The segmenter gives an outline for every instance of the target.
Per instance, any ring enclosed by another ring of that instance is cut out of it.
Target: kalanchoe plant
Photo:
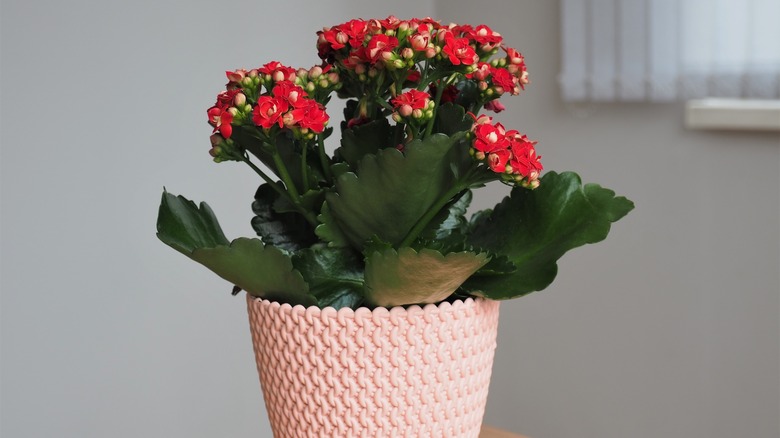
[[[480,111],[502,111],[501,96],[519,94],[529,82],[524,59],[518,51],[504,45],[501,35],[484,25],[443,25],[431,19],[400,20],[392,16],[384,20],[353,20],[318,32],[317,48],[322,63],[309,69],[294,69],[273,61],[255,69],[227,71],[228,85],[207,113],[213,132],[210,152],[215,162],[243,161],[264,180],[254,195],[252,226],[259,237],[227,240],[210,208],[164,191],[158,217],[158,238],[173,247],[251,295],[292,304],[343,307],[409,305],[469,296],[508,299],[546,288],[556,276],[556,262],[567,250],[605,239],[612,224],[634,208],[631,201],[595,184],[582,185],[577,174],[548,172],[540,177],[542,167],[533,142],[517,130],[507,129]],[[512,187],[509,195],[492,210],[480,211],[467,220],[466,213],[475,189],[495,180]],[[323,142],[333,132],[326,106],[334,93],[346,101],[340,147],[330,156]]]

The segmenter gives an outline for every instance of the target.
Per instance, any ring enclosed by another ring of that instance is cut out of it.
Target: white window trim
[[[685,115],[685,126],[690,129],[711,130],[739,130],[762,131],[780,131],[780,100],[723,99],[719,98],[709,98],[707,99],[693,100],[687,101]]]

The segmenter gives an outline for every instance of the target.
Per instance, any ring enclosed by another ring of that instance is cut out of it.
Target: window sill
[[[686,103],[685,124],[688,129],[721,130],[779,131],[780,131],[780,100],[713,99],[691,100]]]

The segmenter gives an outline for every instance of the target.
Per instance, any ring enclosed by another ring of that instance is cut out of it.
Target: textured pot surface
[[[249,318],[261,384],[268,414],[275,437],[478,437],[484,412],[496,343],[499,302],[479,299],[419,307],[368,310],[363,308],[357,310],[292,306],[248,297]]]

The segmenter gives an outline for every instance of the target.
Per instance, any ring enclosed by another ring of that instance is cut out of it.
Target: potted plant
[[[570,249],[605,239],[611,225],[634,208],[631,201],[595,184],[583,185],[576,173],[543,172],[534,141],[483,113],[503,111],[499,97],[519,94],[529,82],[523,56],[486,25],[443,25],[429,18],[402,20],[392,16],[382,20],[354,20],[318,31],[317,48],[321,63],[309,69],[295,69],[274,61],[255,69],[227,71],[227,86],[207,113],[213,131],[210,154],[216,162],[243,162],[264,181],[255,192],[251,225],[259,237],[227,240],[209,206],[164,191],[157,224],[159,239],[234,284],[233,294],[246,290],[255,351],[265,399],[275,436],[477,436],[483,413],[495,345],[499,301],[546,288],[556,276],[556,261]],[[474,190],[497,180],[509,187],[509,195],[493,209],[466,215]],[[339,147],[329,154],[323,141],[334,133],[326,107],[333,95],[346,100]]]

